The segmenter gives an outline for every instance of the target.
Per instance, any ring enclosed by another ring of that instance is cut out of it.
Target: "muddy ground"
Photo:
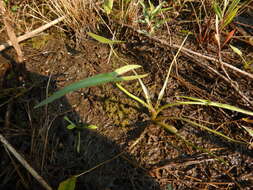
[[[9,94],[1,96],[1,132],[15,148],[50,185],[56,189],[59,183],[69,177],[87,171],[84,175],[78,178],[76,189],[99,190],[136,190],[151,189],[155,190],[186,189],[253,189],[253,152],[252,147],[231,142],[183,122],[179,121],[167,120],[178,129],[179,133],[196,146],[204,148],[207,152],[194,148],[180,139],[152,123],[148,116],[148,111],[139,104],[129,98],[113,84],[109,84],[76,91],[68,94],[64,97],[42,108],[34,109],[34,106],[58,89],[79,80],[104,72],[109,72],[123,65],[123,61],[114,56],[110,56],[110,48],[106,45],[100,44],[85,34],[78,45],[63,32],[53,33],[48,32],[21,44],[26,59],[22,77],[16,77],[15,68],[15,53],[11,48],[1,53],[1,63],[7,64],[10,70],[3,73],[4,78],[1,82],[2,90],[11,88]],[[223,71],[217,64],[197,56],[181,53],[173,70],[162,104],[177,100],[177,96],[191,96],[229,104],[242,108],[253,111],[253,107],[241,97],[231,84],[206,67],[210,66],[224,75]],[[121,58],[129,63],[142,65],[141,73],[150,73],[144,81],[150,91],[154,102],[165,79],[166,72],[175,54],[176,50],[125,27],[121,27],[118,31],[118,39],[126,40],[126,44],[115,46],[115,50]],[[203,120],[207,126],[220,131],[234,139],[249,142],[253,140],[241,126],[249,126],[253,125],[242,120],[246,115],[218,108],[186,105],[169,108],[162,114],[166,117],[183,116],[191,118],[198,122]],[[43,189],[21,164],[1,145],[0,182],[0,189]],[[253,80],[232,70],[227,69],[228,74],[238,85],[241,92],[253,103]],[[216,56],[215,51],[216,47],[214,43],[209,43],[206,53],[197,43],[193,36],[187,40],[185,47],[200,52]],[[225,61],[243,70],[242,62],[228,47],[224,47],[222,54]],[[99,128],[95,130],[83,129],[79,131],[66,129],[68,123],[63,117],[67,115],[70,120],[79,125],[95,125]],[[137,81],[123,83],[129,91],[143,98],[140,86]],[[180,44],[185,36],[172,36],[173,43]],[[249,53],[252,47],[246,44],[241,44],[243,49]],[[171,31],[181,30],[184,26],[172,26]],[[157,34],[160,39],[168,39],[164,33]],[[76,149],[80,134],[80,151]]]

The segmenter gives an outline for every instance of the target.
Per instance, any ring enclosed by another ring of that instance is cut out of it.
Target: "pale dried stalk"
[[[4,2],[1,0],[0,3],[0,11],[2,15],[4,24],[6,28],[7,34],[13,46],[17,53],[18,57],[18,62],[21,63],[22,63],[24,59],[23,57],[23,53],[20,46],[18,42],[18,40],[14,31],[14,30],[9,21],[12,19],[10,17],[4,6]]]
[[[221,62],[217,59],[213,57],[196,52],[188,48],[182,48],[181,51],[184,52],[189,53],[196,56],[203,58],[207,60],[212,61],[216,63],[220,63]],[[250,78],[253,79],[253,74],[251,74],[236,67],[235,67],[232,65],[223,61],[221,63],[222,65],[234,71]],[[171,45],[165,41],[154,37],[149,37],[152,39],[160,43],[169,47],[179,49],[180,47],[179,45],[173,44]]]
[[[30,173],[46,190],[54,190],[50,186],[29,164],[14,148],[1,133],[0,135],[0,140],[4,145],[15,157]]]
[[[34,37],[45,30],[58,23],[64,20],[65,18],[65,16],[63,16],[61,17],[56,19],[36,29],[30,32],[18,37],[17,40],[17,42],[21,42],[30,38]],[[11,41],[7,41],[6,43],[0,45],[0,52],[9,47],[12,46],[12,42]]]
[[[213,57],[208,55],[204,55],[200,53],[194,51],[188,48],[184,48],[184,46],[181,50],[181,52],[186,53],[188,53],[207,60],[212,61],[216,63],[220,63],[220,62],[219,60]],[[230,69],[234,71],[250,78],[253,79],[253,74],[249,73],[238,68],[230,64],[223,61],[222,60],[221,64],[223,64],[223,66]],[[150,36],[144,35],[148,38],[161,44],[174,49],[179,49],[181,45],[171,44],[164,40],[162,40],[158,38]],[[133,27],[123,23],[118,23],[121,24],[123,26],[127,27],[140,34],[143,35],[143,34],[139,32],[134,28]]]

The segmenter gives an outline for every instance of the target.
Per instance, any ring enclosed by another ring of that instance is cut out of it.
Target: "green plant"
[[[163,98],[165,89],[168,83],[169,78],[172,67],[187,37],[186,37],[174,58],[168,70],[166,78],[155,105],[152,104],[149,93],[146,87],[140,79],[138,79],[145,95],[146,100],[142,100],[142,99],[134,95],[128,91],[120,84],[116,83],[117,87],[127,95],[134,100],[138,102],[149,110],[150,116],[150,120],[157,125],[164,128],[166,130],[182,139],[183,141],[192,146],[203,151],[207,151],[199,147],[197,147],[180,135],[175,127],[165,121],[170,120],[179,120],[188,123],[193,126],[197,127],[212,133],[232,142],[245,144],[249,144],[251,143],[235,140],[215,130],[209,128],[203,125],[189,119],[185,117],[166,117],[162,116],[162,112],[166,109],[174,106],[183,105],[195,105],[212,106],[239,112],[244,114],[253,116],[253,112],[241,109],[231,105],[223,104],[217,102],[213,102],[206,100],[190,97],[182,96],[178,97],[189,100],[191,101],[179,101],[166,104],[161,106],[160,103]]]
[[[152,34],[156,31],[155,30],[168,21],[168,19],[162,19],[158,16],[162,13],[172,8],[161,8],[164,6],[165,2],[161,2],[158,6],[155,7],[150,0],[148,2],[148,6],[142,1],[141,0],[140,3],[142,7],[142,13],[143,18],[138,20],[139,23],[142,23],[147,25],[148,29],[147,31],[145,30],[139,31],[146,34]]]
[[[17,12],[20,7],[19,5],[14,5],[9,9],[13,12]],[[9,1],[10,0],[3,0],[3,1],[6,7],[8,5]]]
[[[142,75],[130,76],[120,76],[127,72],[142,67],[138,65],[128,65],[117,69],[112,72],[108,73],[99,74],[77,82],[65,87],[62,89],[56,92],[51,96],[44,100],[33,108],[37,108],[43,106],[52,102],[55,100],[60,98],[66,94],[73,91],[77,90],[81,88],[85,88],[99,85],[111,82],[116,82],[133,80],[145,77],[147,76],[146,74]]]
[[[230,4],[230,0],[224,0],[223,6],[222,9],[216,1],[213,6],[215,14],[216,14],[215,19],[215,36],[214,36],[217,43],[218,49],[218,54],[220,65],[227,78],[231,80],[229,76],[222,63],[222,59],[221,52],[222,47],[231,39],[235,31],[236,30],[231,31],[227,37],[227,38],[223,44],[222,46],[221,41],[221,33],[226,26],[231,22],[237,14],[238,10],[239,10],[240,6],[239,7],[240,0],[232,0]]]
[[[249,70],[253,72],[253,66],[252,68],[253,64],[253,60],[249,61],[246,61],[246,60],[243,55],[243,54],[240,49],[239,49],[236,47],[232,45],[230,45],[231,49],[238,55],[239,55],[243,62],[243,65],[245,70]]]
[[[65,127],[69,130],[77,130],[77,142],[75,144],[76,149],[78,153],[80,153],[80,149],[81,135],[81,131],[85,129],[89,129],[94,130],[98,128],[97,126],[93,125],[83,124],[79,125],[74,123],[66,116],[63,118],[70,124]]]
[[[239,10],[240,6],[239,7],[240,0],[231,0],[233,1],[228,0],[224,0],[223,2],[223,6],[222,7],[218,4],[220,3],[214,2],[214,3],[213,7],[216,15],[218,18],[220,25],[220,30],[223,30],[227,25],[231,23],[234,18],[237,14],[238,10]]]
[[[111,13],[113,6],[114,0],[104,0],[104,2],[102,6],[103,7],[103,11],[107,14],[109,15]]]
[[[187,144],[210,155],[215,156],[214,154],[207,150],[203,148],[196,146],[192,143],[179,134],[178,130],[173,125],[166,123],[166,120],[179,120],[188,123],[193,126],[197,127],[212,133],[232,142],[246,144],[252,147],[252,143],[246,143],[241,141],[235,140],[217,131],[209,128],[185,117],[166,117],[162,116],[162,112],[166,109],[174,106],[183,105],[195,105],[212,106],[239,112],[244,114],[253,116],[253,112],[245,110],[229,105],[216,102],[212,102],[208,100],[206,100],[190,97],[180,96],[180,98],[191,100],[189,101],[179,101],[171,103],[166,104],[161,106],[161,101],[163,98],[166,87],[168,83],[172,67],[175,62],[177,57],[187,38],[189,34],[184,40],[169,67],[166,78],[155,105],[152,104],[148,89],[146,87],[142,81],[138,74],[133,70],[142,88],[143,92],[145,96],[145,101],[126,90],[121,84],[117,82],[116,85],[119,89],[131,98],[147,108],[150,114],[150,120],[155,124],[163,128],[167,131],[175,135],[181,139]],[[70,190],[74,190],[77,178],[85,173],[85,172],[78,175],[73,176],[61,182],[57,190],[63,190],[67,189]],[[101,43],[105,43],[110,45],[114,54],[118,57],[112,46],[113,45],[112,41],[101,36],[90,33],[89,35]],[[243,127],[252,137],[252,130],[243,126]],[[76,128],[76,125],[69,121],[69,128]],[[225,163],[224,159],[218,159],[218,160]],[[168,186],[168,190],[172,188],[171,186]],[[119,40],[118,43],[122,43]]]
[[[162,112],[166,109],[174,106],[183,105],[195,105],[212,106],[239,112],[244,114],[253,116],[253,112],[241,109],[227,104],[223,104],[216,102],[212,102],[208,100],[205,100],[191,97],[181,96],[179,98],[187,99],[192,101],[179,101],[166,104],[161,106],[161,101],[163,98],[165,90],[169,80],[170,75],[173,65],[176,61],[177,57],[181,50],[189,34],[185,38],[171,63],[169,68],[165,79],[164,84],[159,94],[155,106],[151,101],[150,94],[147,88],[142,81],[141,78],[137,78],[142,88],[143,92],[145,96],[145,100],[143,100],[128,91],[120,84],[116,82],[116,86],[123,92],[131,98],[147,108],[150,114],[150,120],[156,124],[162,127],[166,130],[182,139],[188,144],[204,151],[206,151],[198,147],[194,146],[194,145],[185,139],[179,134],[177,129],[173,126],[164,122],[167,120],[178,120],[189,123],[193,126],[200,128],[217,135],[222,137],[229,141],[239,143],[248,144],[247,143],[235,140],[217,131],[211,129],[201,124],[195,122],[184,117],[174,117],[168,118],[162,116]],[[108,43],[109,40],[97,35],[95,36],[93,35],[94,39],[95,39],[102,43]],[[135,75],[138,76],[138,74],[134,71]],[[116,56],[118,55],[113,51]]]

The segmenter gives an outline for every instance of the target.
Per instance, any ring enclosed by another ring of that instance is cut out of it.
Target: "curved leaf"
[[[77,178],[74,176],[70,178],[68,178],[68,179],[61,182],[58,188],[58,190],[73,190],[75,189],[76,181]]]
[[[145,77],[147,75],[140,75],[130,76],[120,77],[119,75],[129,71],[129,70],[141,67],[138,65],[129,65],[125,66],[115,70],[114,72],[99,74],[74,83],[68,86],[67,86],[56,92],[54,94],[38,104],[33,108],[37,108],[52,102],[53,101],[60,98],[66,94],[73,91],[77,90],[81,88],[85,88],[89,87],[96,86],[107,83],[112,82],[118,82],[123,81],[132,80]]]
[[[112,45],[113,44],[120,43],[124,43],[124,41],[115,40],[111,40],[106,38],[90,32],[87,32],[88,35],[94,39],[101,43]]]

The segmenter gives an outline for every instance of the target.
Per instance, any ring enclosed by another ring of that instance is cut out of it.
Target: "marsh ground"
[[[2,66],[7,64],[8,71],[2,73],[1,86],[1,132],[9,141],[55,190],[60,182],[71,176],[87,171],[84,175],[78,178],[76,189],[99,190],[162,189],[251,189],[253,185],[253,156],[252,147],[231,142],[183,122],[171,120],[167,121],[177,128],[179,133],[196,146],[191,146],[172,134],[155,125],[149,120],[148,111],[139,104],[129,98],[113,84],[109,84],[80,90],[73,92],[45,107],[34,109],[34,106],[58,89],[77,81],[100,73],[109,72],[125,64],[124,62],[142,65],[141,73],[150,73],[144,80],[155,102],[163,83],[169,66],[178,49],[168,45],[170,40],[175,44],[180,45],[185,36],[181,31],[193,27],[179,17],[160,29],[152,38],[141,34],[130,27],[108,22],[117,33],[116,38],[126,43],[113,47],[120,59],[112,54],[109,46],[99,43],[87,36],[85,32],[78,38],[78,42],[71,38],[72,32],[68,33],[57,29],[53,29],[21,44],[25,57],[25,69],[19,73],[15,68],[15,52],[11,49],[3,51],[0,58]],[[172,72],[162,103],[163,104],[177,100],[179,96],[190,96],[232,105],[252,111],[253,79],[226,67],[228,74],[242,93],[249,101],[248,103],[230,83],[221,77],[226,75],[218,64],[199,56],[182,51]],[[163,113],[163,117],[172,117],[183,116],[202,123],[237,140],[249,142],[253,139],[241,126],[252,127],[252,118],[244,122],[245,115],[219,108],[181,105],[168,109]],[[36,181],[8,151],[1,146],[1,155],[0,171],[1,189],[43,189]],[[194,35],[190,36],[184,47],[208,56],[217,57],[217,46],[212,40],[207,43],[199,44]],[[226,45],[222,50],[222,60],[244,71],[243,65],[240,58]],[[64,119],[65,115],[76,124],[83,125],[95,125],[99,128],[95,130],[67,130],[68,123]],[[123,83],[127,89],[136,95],[143,97],[141,88],[137,81]],[[246,54],[250,56],[252,45],[234,40],[233,42]],[[100,35],[108,32],[105,28],[101,28]],[[201,150],[196,147],[201,147],[209,152]],[[8,95],[3,93],[9,88]],[[248,74],[253,73],[249,68]],[[76,149],[79,142],[79,150]]]

